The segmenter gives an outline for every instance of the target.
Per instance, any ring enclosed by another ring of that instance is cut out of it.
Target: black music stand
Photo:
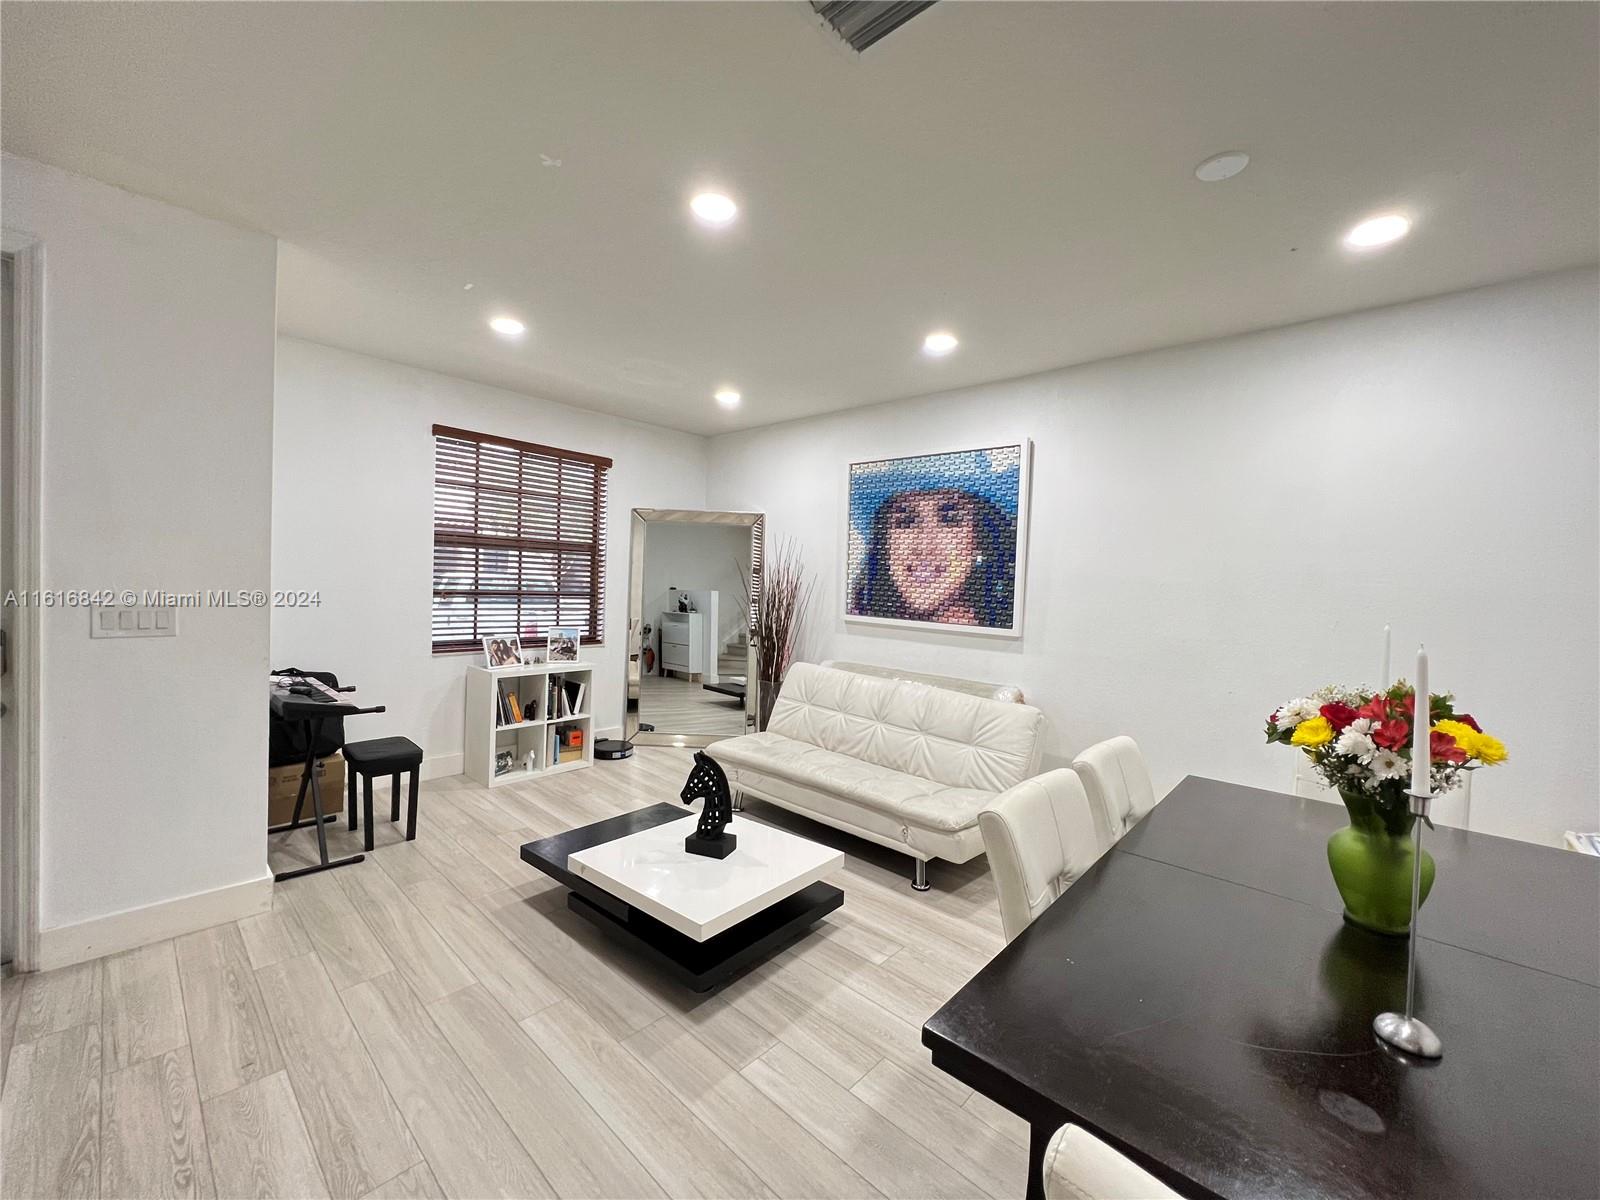
[[[309,824],[315,826],[319,848],[320,863],[273,874],[276,882],[364,861],[364,853],[333,860],[329,858],[325,827],[326,820],[315,770],[317,745],[323,720],[349,716],[385,712],[386,706],[363,707],[326,696],[313,685],[313,695],[297,695],[269,684],[270,705],[282,720],[302,722],[306,748],[305,765],[291,822],[268,828],[268,833],[288,832]],[[312,817],[302,822],[301,814],[309,787],[312,803]],[[353,686],[333,690],[354,692]]]

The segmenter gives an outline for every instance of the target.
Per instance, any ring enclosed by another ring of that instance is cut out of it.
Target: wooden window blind
[[[583,643],[603,642],[605,543],[609,459],[435,424],[434,540],[432,646],[435,654],[482,649],[482,638],[512,633],[537,644],[555,627],[580,629]]]

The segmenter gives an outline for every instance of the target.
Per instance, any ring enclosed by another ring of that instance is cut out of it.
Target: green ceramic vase
[[[1402,797],[1387,804],[1364,792],[1340,790],[1351,824],[1333,834],[1326,845],[1330,869],[1345,906],[1344,918],[1353,924],[1380,934],[1400,936],[1409,932],[1414,850],[1412,830],[1415,819]],[[1428,896],[1435,878],[1434,858],[1423,850],[1419,906]]]

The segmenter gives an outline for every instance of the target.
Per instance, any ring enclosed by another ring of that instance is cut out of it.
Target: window
[[[606,488],[610,459],[435,424],[435,469],[432,646],[435,653],[481,650],[483,637],[511,633],[540,643],[551,627],[578,627],[586,644],[603,641]]]

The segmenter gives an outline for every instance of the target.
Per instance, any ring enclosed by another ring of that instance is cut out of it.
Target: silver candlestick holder
[[[1427,823],[1432,794],[1409,791],[1410,811],[1413,815],[1414,858],[1410,918],[1405,1009],[1404,1014],[1384,1011],[1373,1020],[1373,1031],[1381,1041],[1408,1054],[1425,1059],[1439,1059],[1442,1055],[1442,1042],[1430,1027],[1414,1015],[1418,915],[1420,904],[1420,883],[1422,859],[1422,827]]]

